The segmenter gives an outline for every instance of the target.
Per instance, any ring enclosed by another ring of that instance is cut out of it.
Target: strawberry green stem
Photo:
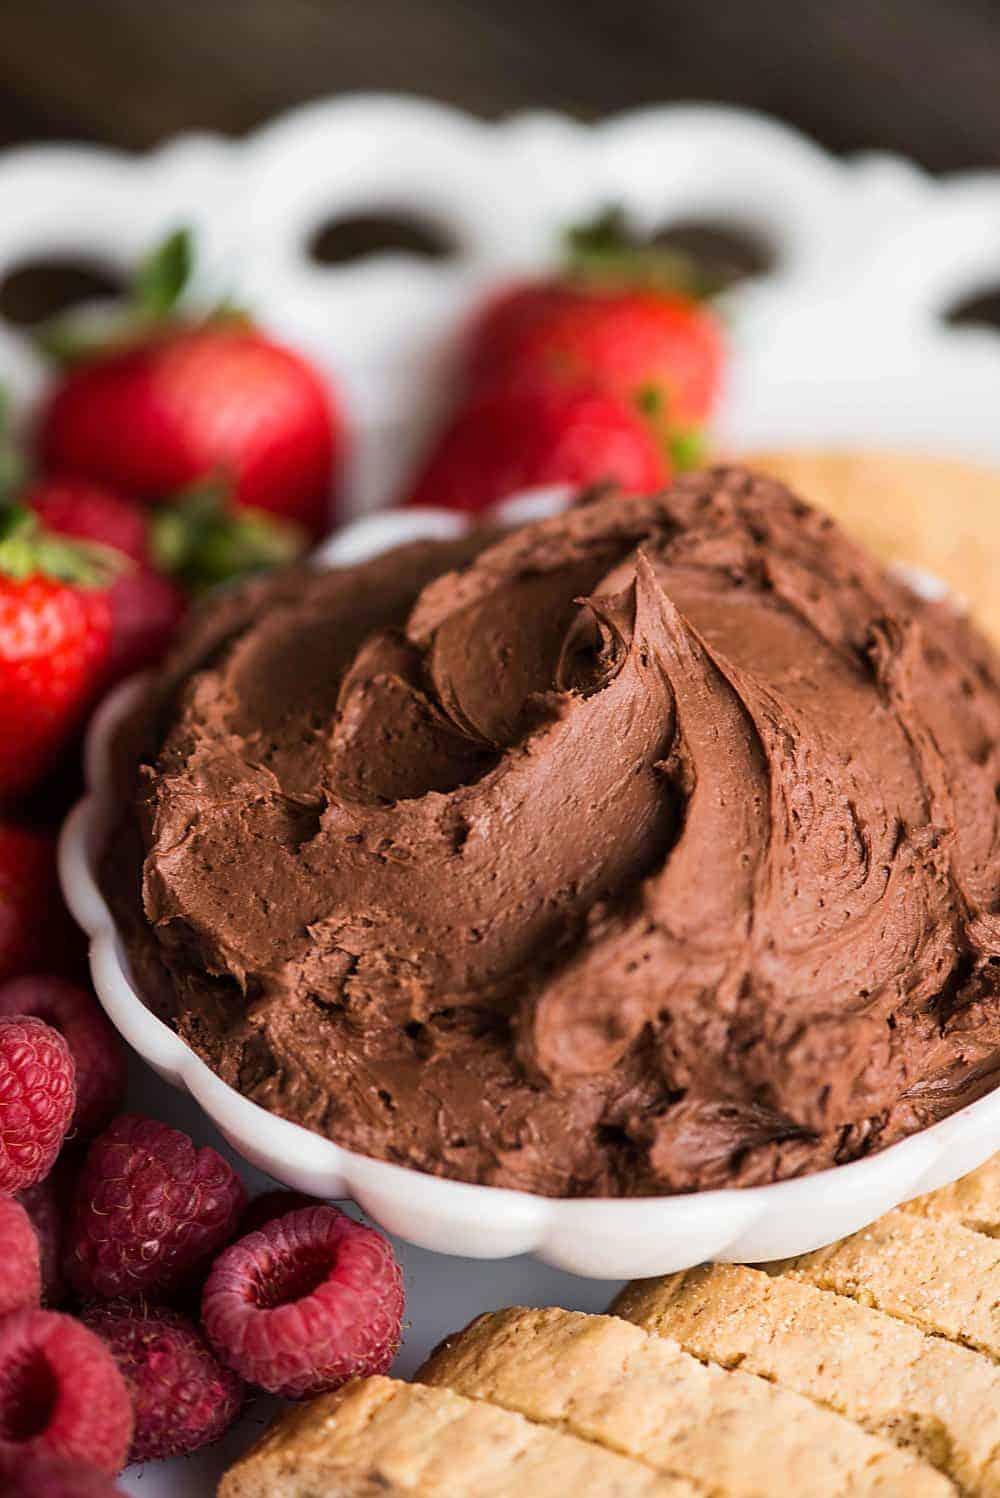
[[[707,459],[708,446],[704,432],[697,427],[671,429],[667,442],[668,450],[675,470],[681,472],[695,469],[704,465]]]
[[[189,228],[180,227],[171,232],[137,267],[124,303],[96,323],[72,311],[37,325],[31,333],[39,350],[60,367],[72,365],[185,326],[219,322],[248,322],[246,311],[227,298],[205,312],[184,306],[195,263],[194,236]]]
[[[15,581],[22,581],[37,575],[87,588],[104,589],[110,585],[127,564],[120,554],[105,546],[68,538],[46,530],[32,511],[25,506],[0,502],[0,574]]]
[[[229,506],[225,501],[225,487],[217,483],[210,483],[191,490],[176,503],[162,508],[152,520],[150,545],[155,563],[197,592],[262,570],[292,561],[302,554],[306,543],[305,533],[296,525],[254,508]]]
[[[639,389],[633,398],[636,408],[649,426],[656,441],[669,457],[673,470],[680,472],[697,468],[705,462],[707,446],[704,433],[697,427],[673,427],[669,417],[669,401],[664,391],[658,386],[650,384]]]
[[[646,289],[696,300],[706,299],[716,293],[719,287],[692,258],[673,249],[643,241],[631,231],[621,207],[609,207],[592,220],[569,228],[564,237],[567,269],[574,280],[599,291]]]
[[[182,227],[175,230],[140,263],[135,275],[131,291],[132,306],[136,315],[154,322],[161,321],[173,313],[191,278],[194,262],[193,238],[190,229]]]

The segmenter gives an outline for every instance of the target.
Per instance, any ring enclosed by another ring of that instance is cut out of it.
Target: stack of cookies
[[[517,1308],[486,1314],[438,1348],[410,1385],[387,1378],[358,1381],[285,1417],[223,1481],[221,1498],[338,1498],[342,1495],[433,1495],[437,1498],[525,1498],[573,1491],[574,1497],[711,1494],[723,1498],[852,1498],[856,1495],[1000,1495],[1000,1156],[963,1181],[889,1214],[873,1226],[827,1249],[767,1267],[719,1265],[628,1285],[606,1316]]]

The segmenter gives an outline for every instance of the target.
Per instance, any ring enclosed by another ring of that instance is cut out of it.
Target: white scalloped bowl
[[[87,792],[64,825],[60,849],[61,879],[71,911],[89,936],[92,975],[99,999],[122,1036],[163,1078],[189,1091],[234,1148],[248,1161],[290,1187],[321,1197],[351,1197],[379,1224],[413,1244],[447,1254],[493,1259],[532,1251],[555,1266],[596,1278],[621,1279],[676,1271],[706,1260],[753,1262],[809,1251],[855,1231],[906,1199],[947,1183],[975,1168],[1000,1147],[1000,1088],[938,1124],[872,1157],[802,1178],[764,1187],[713,1191],[684,1196],[619,1199],[552,1199],[506,1189],[445,1180],[358,1154],[263,1109],[220,1080],[175,1033],[146,1007],[130,976],[126,955],[96,878],[97,865],[116,810],[108,753],[112,733],[144,688],[144,677],[125,683],[109,697],[93,721],[86,749]],[[412,510],[376,513],[345,528],[316,555],[319,565],[350,565],[412,539],[452,537],[466,524],[452,511]],[[509,520],[530,520],[561,506],[565,491],[541,490],[509,500],[499,513]]]

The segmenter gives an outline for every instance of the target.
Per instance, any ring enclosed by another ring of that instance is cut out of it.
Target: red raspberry
[[[74,1063],[65,1039],[38,1018],[22,1016],[15,1018],[0,1018],[0,1192],[13,1193],[44,1178],[54,1165],[71,1120],[75,1102]]]
[[[260,1229],[273,1219],[284,1216],[293,1211],[322,1204],[316,1198],[312,1198],[300,1192],[283,1188],[276,1188],[259,1195],[250,1202],[240,1223],[239,1230],[240,1239]]]
[[[0,1455],[0,1489],[6,1498],[126,1498],[122,1491],[107,1477],[93,1468],[81,1466],[79,1462],[43,1455],[27,1456],[16,1447]]]
[[[139,1462],[186,1454],[220,1438],[238,1414],[245,1390],[238,1376],[219,1364],[193,1322],[177,1312],[161,1309],[146,1309],[122,1301],[94,1308],[85,1314],[84,1321],[109,1347],[130,1390],[136,1420],[129,1460]]]
[[[61,978],[48,976],[26,976],[0,985],[0,1017],[22,1014],[40,1018],[62,1034],[70,1049],[75,1063],[77,1100],[72,1126],[74,1133],[90,1138],[107,1126],[120,1104],[125,1088],[125,1054],[117,1034],[95,998],[83,989]]]
[[[56,1312],[32,1309],[17,1311],[0,1322],[0,1456],[48,1454],[94,1467],[113,1476],[125,1462],[132,1434],[133,1418],[129,1392],[110,1352],[95,1334],[69,1316]]]
[[[65,1289],[62,1261],[66,1189],[62,1181],[64,1161],[68,1158],[64,1152],[51,1174],[43,1181],[19,1193],[17,1198],[29,1217],[37,1238],[40,1253],[41,1291],[44,1304],[50,1308],[58,1306],[64,1297]]]
[[[360,1224],[332,1206],[319,1205],[290,1213],[241,1239],[218,1257],[207,1279],[202,1299],[202,1325],[219,1357],[251,1383],[289,1398],[302,1398],[336,1388],[350,1378],[386,1372],[397,1352],[405,1297],[401,1272],[388,1241],[373,1229]]]
[[[191,1279],[233,1235],[246,1202],[244,1187],[227,1162],[213,1148],[196,1149],[189,1136],[158,1121],[122,1114],[89,1148],[76,1196],[69,1235],[67,1271],[74,1286],[83,1294],[107,1298],[165,1294]]]
[[[22,1205],[9,1197],[0,1195],[0,1274],[0,1317],[26,1306],[37,1306],[40,1300],[42,1283],[39,1241],[28,1213]]]

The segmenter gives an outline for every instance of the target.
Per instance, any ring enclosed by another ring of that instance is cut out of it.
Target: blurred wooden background
[[[41,137],[79,137],[142,148],[183,129],[200,127],[240,133],[288,105],[327,93],[360,88],[404,89],[436,96],[490,116],[543,103],[587,118],[642,101],[703,98],[741,103],[777,113],[837,150],[881,147],[904,151],[935,170],[1000,164],[1000,3],[996,0],[160,0],[0,0],[0,145]]]

